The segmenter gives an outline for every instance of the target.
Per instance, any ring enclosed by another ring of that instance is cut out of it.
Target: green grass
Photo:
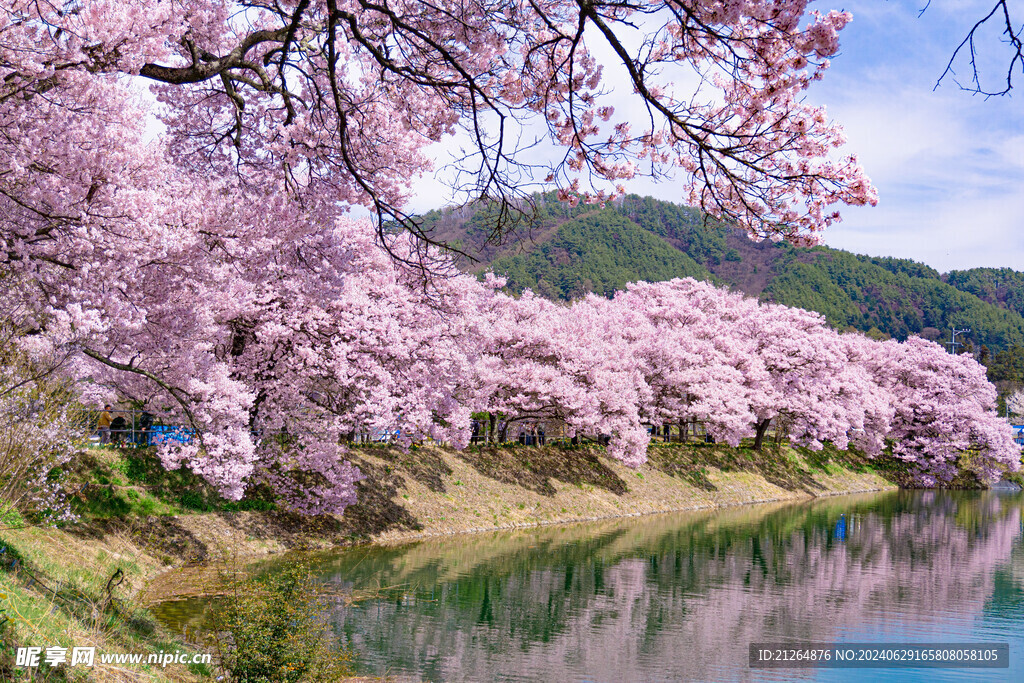
[[[708,477],[710,467],[725,472],[749,472],[759,474],[772,483],[788,490],[820,488],[820,482],[814,478],[820,475],[836,476],[846,471],[858,473],[874,472],[893,482],[899,481],[894,477],[897,469],[884,458],[870,459],[853,449],[842,451],[827,442],[819,452],[787,444],[780,445],[768,444],[760,451],[753,450],[753,440],[747,439],[736,449],[724,444],[688,443],[654,443],[649,451],[649,463],[652,467],[686,480],[695,486],[714,491],[715,486]]]
[[[275,509],[273,498],[260,488],[242,501],[227,501],[202,479],[186,469],[166,471],[151,448],[95,448],[82,451],[53,476],[61,476],[79,522],[58,528],[31,526],[13,509],[0,509],[0,623],[0,680],[26,680],[26,670],[13,666],[16,647],[97,645],[98,651],[149,653],[190,649],[161,633],[151,615],[131,603],[134,594],[159,567],[159,561],[141,552],[120,529],[130,528],[132,522],[157,516],[194,514],[207,512]],[[152,664],[133,667],[142,677],[158,680],[178,680],[212,676],[212,671],[205,665],[178,666],[174,672]],[[77,667],[64,670],[37,670],[44,680],[86,680],[87,667]],[[108,584],[114,576],[123,577],[121,586],[108,590]]]
[[[98,655],[104,652],[132,652],[145,653],[187,651],[192,648],[160,632],[154,619],[148,612],[133,605],[130,599],[134,589],[151,573],[151,567],[117,539],[104,539],[101,547],[92,539],[83,539],[53,528],[30,527],[14,531],[5,531],[0,539],[0,677],[4,680],[29,680],[28,670],[13,666],[17,647],[96,646]],[[212,667],[200,665],[165,670],[158,666],[143,664],[132,668],[144,678],[155,680],[178,680],[212,677]],[[89,680],[102,672],[102,667],[92,670],[80,667],[53,670],[45,665],[36,670],[36,680]]]
[[[233,501],[223,498],[204,480],[187,469],[165,470],[152,448],[122,449],[109,448],[82,451],[65,469],[68,490],[76,492],[72,499],[73,511],[85,521],[133,518],[212,512],[229,512],[251,510],[267,511],[275,509],[275,503],[266,490],[257,488],[241,501]]]

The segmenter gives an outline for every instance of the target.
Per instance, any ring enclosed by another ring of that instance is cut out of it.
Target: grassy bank
[[[82,505],[89,523],[120,531],[146,555],[169,567],[187,566],[170,581],[152,580],[140,600],[153,603],[184,592],[201,593],[218,584],[225,561],[235,566],[245,558],[292,550],[312,550],[364,542],[393,543],[429,536],[530,526],[773,501],[786,501],[896,487],[879,463],[828,447],[819,453],[785,447],[760,453],[751,449],[699,444],[652,445],[648,463],[634,471],[606,457],[599,446],[498,447],[474,448],[461,453],[429,445],[404,451],[379,445],[354,448],[350,456],[367,478],[359,484],[359,502],[340,516],[303,517],[279,509],[260,492],[239,504],[220,500],[187,474],[163,472],[145,453],[103,453],[100,468],[94,464],[75,475],[101,480],[85,484]],[[105,516],[114,507],[124,513],[115,519]]]
[[[772,501],[791,500],[896,487],[871,462],[859,456],[829,448],[818,453],[787,447],[762,452],[719,445],[660,444],[651,446],[648,463],[634,471],[606,457],[600,447],[524,447],[478,448],[459,453],[427,448],[407,453],[388,449],[364,449],[355,454],[359,466],[369,477],[358,505],[345,514],[352,517],[348,531],[378,542],[397,542],[423,536],[589,520]]]
[[[208,665],[100,664],[100,653],[148,654],[202,651],[161,630],[156,621],[134,599],[163,565],[157,558],[141,549],[122,532],[105,533],[97,528],[69,530],[29,527],[0,530],[3,566],[0,576],[0,595],[3,599],[3,655],[0,659],[0,680],[181,681],[208,680],[213,671]],[[47,647],[66,648],[67,664],[31,669],[14,666],[17,647],[42,647],[41,659],[45,658]],[[96,647],[94,666],[69,666],[73,647]]]
[[[828,448],[818,453],[785,447],[759,453],[751,449],[699,444],[652,445],[648,463],[635,471],[607,458],[600,446],[490,447],[457,452],[427,445],[407,451],[375,445],[353,449],[351,456],[367,477],[360,485],[359,502],[340,516],[303,517],[278,509],[270,495],[258,490],[241,502],[225,501],[189,472],[164,472],[151,452],[140,450],[92,450],[82,453],[65,473],[80,522],[62,529],[8,526],[0,534],[5,616],[4,678],[16,677],[20,671],[12,666],[14,646],[96,646],[99,652],[146,652],[195,650],[162,631],[142,606],[180,594],[209,592],[222,583],[224,568],[240,569],[248,558],[286,550],[323,548],[362,542],[393,543],[429,536],[775,501],[895,488],[884,464]],[[51,680],[141,680],[197,680],[209,676],[209,667],[127,665],[56,670]]]

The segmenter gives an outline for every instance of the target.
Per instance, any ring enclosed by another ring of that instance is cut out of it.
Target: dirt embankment
[[[426,446],[407,452],[385,447],[354,450],[352,458],[367,477],[359,486],[359,502],[339,517],[325,516],[311,519],[279,512],[214,513],[152,518],[131,532],[137,543],[169,564],[197,566],[176,573],[173,581],[154,580],[144,595],[145,602],[157,602],[179,593],[189,583],[200,593],[203,586],[217,583],[218,563],[291,550],[314,549],[365,542],[396,543],[431,536],[638,515],[890,489],[897,487],[859,456],[829,449],[818,453],[787,448],[763,453],[715,445],[652,445],[648,464],[634,470],[608,459],[599,448],[523,447],[482,448],[461,452]]]

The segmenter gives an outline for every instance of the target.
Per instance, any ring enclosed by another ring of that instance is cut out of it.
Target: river
[[[338,640],[358,653],[361,673],[434,681],[923,680],[1024,680],[1024,545],[1022,541],[1022,492],[895,491],[823,499],[797,504],[759,505],[506,532],[439,538],[393,547],[364,546],[332,553],[301,556],[335,594],[354,593],[362,600],[335,600],[327,616]],[[938,668],[772,669],[750,668],[750,643],[877,643],[891,645],[902,643],[1009,643],[1009,669]],[[200,618],[215,603],[194,599],[159,605],[156,615],[173,629]],[[270,571],[288,557],[271,560],[264,569]]]

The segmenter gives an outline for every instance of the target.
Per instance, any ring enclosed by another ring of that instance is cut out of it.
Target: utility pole
[[[954,355],[956,354],[956,347],[964,344],[956,341],[956,336],[959,334],[968,333],[971,331],[969,328],[963,329],[955,329],[955,327],[952,331],[952,335],[951,342],[947,343],[950,347],[950,353]]]

